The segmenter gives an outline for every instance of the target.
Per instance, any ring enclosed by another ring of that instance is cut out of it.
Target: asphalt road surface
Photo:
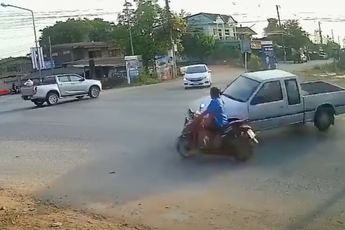
[[[343,149],[343,140],[345,136],[345,125],[341,116],[336,121],[336,125],[326,134],[320,133],[311,126],[270,131],[258,134],[261,142],[258,147],[254,158],[246,164],[239,164],[227,158],[219,157],[202,157],[186,160],[180,158],[175,149],[175,140],[182,128],[184,116],[188,103],[201,96],[208,94],[208,89],[183,90],[181,79],[157,85],[104,91],[100,98],[95,100],[87,99],[80,101],[70,100],[53,107],[36,108],[29,102],[22,101],[18,96],[0,97],[0,185],[29,191],[41,199],[51,200],[60,205],[68,205],[101,213],[120,219],[142,223],[157,229],[345,229],[345,155]],[[227,67],[213,67],[214,85],[223,86],[243,71]],[[300,65],[280,65],[282,69],[308,68],[317,62]]]

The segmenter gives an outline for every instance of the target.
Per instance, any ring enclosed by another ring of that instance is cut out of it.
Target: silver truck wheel
[[[322,108],[324,109],[321,109],[316,112],[314,124],[316,128],[323,132],[327,131],[334,122],[334,114],[331,110],[327,108]]]
[[[55,92],[50,92],[47,96],[47,101],[48,105],[56,105],[58,103],[59,97],[57,93]]]
[[[100,88],[97,86],[93,86],[90,88],[89,95],[91,98],[97,98],[100,94]]]

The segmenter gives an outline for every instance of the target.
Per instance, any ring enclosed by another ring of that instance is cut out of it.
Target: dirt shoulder
[[[22,195],[9,190],[0,188],[0,230],[7,230],[46,229],[84,229],[121,230],[145,230],[150,228],[142,226],[131,226],[123,221],[112,220],[100,215],[92,214],[74,210],[66,209],[60,209],[50,204],[39,202],[41,201],[36,201],[26,195]]]

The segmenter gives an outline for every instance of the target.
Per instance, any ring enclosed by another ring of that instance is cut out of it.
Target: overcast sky
[[[322,24],[322,28],[325,34],[331,35],[331,30],[333,29],[336,42],[339,35],[341,42],[345,36],[345,0],[339,0],[316,1],[290,0],[211,0],[171,0],[171,5],[173,10],[178,11],[182,9],[192,13],[204,12],[230,14],[241,24],[245,26],[251,26],[255,24],[253,28],[260,35],[262,35],[262,30],[266,25],[266,19],[269,17],[276,17],[276,13],[275,4],[280,5],[281,19],[299,19],[303,27],[312,35],[317,27],[318,19]],[[124,0],[61,0],[55,1],[33,0],[0,0],[5,3],[13,4],[33,9],[36,13],[38,30],[48,25],[52,25],[57,20],[65,20],[71,16],[75,17],[79,16],[84,17],[102,17],[107,20],[115,21],[117,12],[121,11]],[[11,56],[15,56],[22,55],[29,52],[29,48],[33,45],[34,38],[30,21],[30,14],[14,9],[4,8],[0,8],[0,58]],[[160,4],[164,5],[164,0],[160,0]]]

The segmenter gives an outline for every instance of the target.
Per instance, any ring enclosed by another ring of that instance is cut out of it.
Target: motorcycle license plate
[[[247,132],[251,139],[254,139],[256,136],[254,132],[253,132],[250,128]]]

